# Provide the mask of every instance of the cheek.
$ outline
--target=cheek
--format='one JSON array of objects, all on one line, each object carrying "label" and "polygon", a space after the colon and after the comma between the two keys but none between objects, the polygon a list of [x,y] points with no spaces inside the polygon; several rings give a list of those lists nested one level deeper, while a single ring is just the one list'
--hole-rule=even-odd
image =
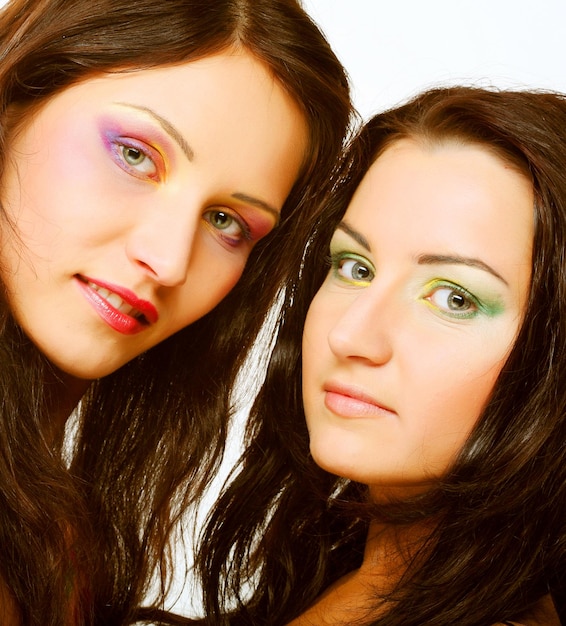
[{"label": "cheek", "polygon": [[[17,240],[31,254],[36,252],[41,256],[51,257],[49,250],[62,243],[66,232],[76,226],[82,233],[86,232],[84,203],[92,202],[92,195],[84,193],[84,188],[78,194],[73,190],[78,178],[69,178],[63,173],[66,166],[61,164],[61,160],[70,165],[68,170],[72,170],[72,159],[70,153],[61,154],[54,149],[49,156],[39,149],[37,153],[27,159],[21,159],[7,173],[3,203],[7,219],[11,220],[15,230],[9,235],[11,243]],[[98,185],[91,189],[101,189]]]},{"label": "cheek", "polygon": [[316,295],[312,301],[307,314],[303,330],[302,347],[303,368],[306,375],[310,370],[310,366],[317,362],[317,358],[323,348],[328,343],[323,339],[327,336],[330,323],[328,317],[329,307],[322,300],[321,295]]},{"label": "cheek", "polygon": [[[449,463],[462,447],[472,431],[489,399],[503,365],[503,361],[493,366],[475,367],[458,366],[449,374],[444,367],[444,376],[439,375],[436,381],[431,380],[432,376],[423,380],[420,396],[423,400],[423,441],[432,442],[441,466]],[[431,395],[431,389],[437,389],[435,393]]]},{"label": "cheek", "polygon": [[312,301],[305,321],[302,342],[302,379],[303,397],[306,414],[309,415],[309,408],[312,402],[317,402],[318,396],[325,372],[333,364],[333,358],[328,339],[329,333],[335,322],[335,308],[319,294]]},{"label": "cheek", "polygon": [[197,268],[192,268],[174,306],[176,313],[169,335],[193,323],[211,311],[227,296],[237,283],[241,276],[244,268],[244,262],[240,260],[227,264],[216,264],[212,260],[204,266],[204,270]]}]

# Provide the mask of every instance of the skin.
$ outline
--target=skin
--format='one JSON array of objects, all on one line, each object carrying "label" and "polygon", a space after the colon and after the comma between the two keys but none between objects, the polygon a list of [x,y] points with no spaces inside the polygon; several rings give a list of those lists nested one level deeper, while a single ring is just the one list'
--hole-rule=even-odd
[{"label": "skin", "polygon": [[238,281],[253,245],[277,226],[279,212],[298,174],[307,145],[307,128],[299,109],[262,63],[245,51],[233,50],[181,65],[99,77],[79,83],[51,99],[13,139],[2,189],[2,204],[14,228],[2,228],[2,270],[14,315],[28,336],[60,371],[79,384],[108,374],[210,311]]},{"label": "skin", "polygon": [[356,192],[331,245],[332,266],[326,280],[312,302],[306,322],[303,344],[303,393],[313,459],[326,470],[369,485],[374,499],[407,495],[427,488],[431,481],[445,473],[472,430],[490,394],[512,346],[524,314],[529,287],[533,228],[533,193],[529,180],[482,147],[450,143],[433,147],[402,139],[388,148],[371,167]]},{"label": "skin", "polygon": [[[533,233],[533,190],[526,177],[481,146],[450,143],[430,145],[402,139],[386,149],[365,175],[331,243],[332,265],[326,280],[312,302],[306,322],[303,343],[303,393],[313,459],[326,470],[369,485],[373,500],[401,497],[426,489],[430,481],[446,472],[480,416],[517,335],[524,316],[530,283]],[[335,626],[376,619],[387,610],[387,601],[376,605],[378,594],[387,595],[402,576],[431,531],[428,522],[401,528],[373,521],[370,525],[361,566],[332,584],[307,611],[288,626]],[[539,601],[524,626],[560,624],[549,595]]]}]

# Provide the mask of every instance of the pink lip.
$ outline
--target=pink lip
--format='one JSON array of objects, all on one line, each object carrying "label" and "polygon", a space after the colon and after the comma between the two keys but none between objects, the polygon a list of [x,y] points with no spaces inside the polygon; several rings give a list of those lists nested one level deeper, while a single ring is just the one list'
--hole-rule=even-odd
[{"label": "pink lip", "polygon": [[[146,329],[148,325],[157,322],[159,316],[157,310],[151,302],[138,298],[131,290],[103,281],[84,276],[75,276],[76,282],[83,294],[99,316],[113,329],[123,334],[136,334]],[[116,294],[127,304],[143,314],[145,321],[124,313],[114,307],[94,289],[88,284],[89,282]]]},{"label": "pink lip", "polygon": [[392,409],[382,404],[362,390],[354,387],[332,382],[324,385],[325,398],[324,401],[326,407],[334,413],[342,417],[352,418],[367,417],[381,417],[395,413]]}]

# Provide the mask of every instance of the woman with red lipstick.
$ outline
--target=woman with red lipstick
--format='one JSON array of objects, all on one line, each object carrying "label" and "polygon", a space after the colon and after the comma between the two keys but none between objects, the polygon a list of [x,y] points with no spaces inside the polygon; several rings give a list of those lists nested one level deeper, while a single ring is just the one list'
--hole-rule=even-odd
[{"label": "woman with red lipstick", "polygon": [[12,0],[0,11],[0,202],[2,210],[0,349],[0,624],[31,626],[179,622],[164,611],[163,597],[171,580],[170,538],[184,512],[200,498],[222,455],[236,377],[288,271],[280,250],[290,253],[304,238],[302,222],[314,210],[331,177],[352,117],[345,72],[320,32],[295,0],[138,0]]},{"label": "woman with red lipstick", "polygon": [[564,95],[453,87],[426,92],[404,105],[374,117],[351,144],[339,183],[331,194],[290,277],[278,335],[267,377],[253,408],[242,463],[215,510],[203,540],[200,564],[208,595],[207,614],[221,624],[431,626],[560,625],[552,592],[563,571],[566,554],[566,287],[566,102]]}]

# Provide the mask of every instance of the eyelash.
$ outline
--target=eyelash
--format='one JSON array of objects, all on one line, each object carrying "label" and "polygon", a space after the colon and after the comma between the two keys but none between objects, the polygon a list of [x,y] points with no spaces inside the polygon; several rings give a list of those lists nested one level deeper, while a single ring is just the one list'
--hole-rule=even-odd
[{"label": "eyelash", "polygon": [[[249,227],[246,222],[232,212],[226,209],[210,209],[203,214],[203,218],[210,224],[212,228],[218,232],[221,239],[231,246],[236,247],[244,241],[248,242],[252,240],[252,235]],[[227,236],[221,233],[225,229],[214,225],[211,219],[213,215],[224,215],[236,224],[239,230],[239,235],[235,237]]]},{"label": "eyelash", "polygon": [[[474,295],[464,288],[458,285],[448,282],[440,281],[436,281],[427,287],[427,294],[422,298],[442,314],[457,319],[471,319],[477,316],[479,312],[484,309],[481,303]],[[454,310],[449,308],[449,304],[443,307],[433,301],[433,296],[442,291],[448,291],[447,298],[455,294],[463,298],[466,308],[461,311]]]},{"label": "eyelash", "polygon": [[[165,172],[163,158],[159,152],[144,142],[129,137],[117,136],[107,137],[107,139],[113,158],[122,170],[140,180],[149,180],[153,182],[159,182],[163,180]],[[252,241],[253,237],[250,227],[239,215],[228,209],[210,209],[204,213],[203,217],[213,230],[217,231],[221,239],[230,246],[236,247],[245,241]],[[128,150],[134,151],[144,157],[140,164],[134,165],[128,162],[126,154]],[[215,225],[213,221],[214,216],[224,215],[230,220],[227,227]],[[222,232],[229,229],[233,222],[238,228],[238,234],[234,236],[228,236]],[[148,162],[152,165],[152,172],[142,169]]]},{"label": "eyelash", "polygon": [[[157,182],[162,180],[164,171],[163,160],[159,152],[155,150],[143,142],[131,138],[115,137],[110,142],[110,144],[113,156],[119,167],[129,174],[141,180],[149,180]],[[128,150],[135,151],[144,158],[140,165],[144,164],[149,160],[153,166],[153,171],[150,173],[137,168],[139,167],[128,162],[125,153]]]},{"label": "eyelash", "polygon": [[[427,294],[423,298],[431,306],[444,315],[457,319],[471,319],[484,309],[479,299],[466,289],[453,283],[442,281],[436,281],[427,286]],[[339,252],[330,254],[329,261],[332,273],[337,280],[357,286],[366,286],[373,280],[375,272],[372,266],[365,258],[349,252]],[[461,311],[450,309],[448,304],[444,307],[434,301],[434,297],[442,291],[448,291],[447,298],[455,295],[461,297],[466,308]],[[352,274],[356,267],[366,273],[366,277],[355,278]],[[352,264],[346,276],[344,269],[348,263]]]},{"label": "eyelash", "polygon": [[[375,273],[370,263],[365,258],[349,252],[341,252],[337,253],[331,253],[330,258],[330,264],[333,275],[339,280],[346,283],[356,285],[367,285],[372,281]],[[349,276],[344,275],[344,269],[349,261],[352,263],[352,269],[356,266],[360,269],[367,271],[367,276],[364,277],[354,278],[349,271]]]}]

